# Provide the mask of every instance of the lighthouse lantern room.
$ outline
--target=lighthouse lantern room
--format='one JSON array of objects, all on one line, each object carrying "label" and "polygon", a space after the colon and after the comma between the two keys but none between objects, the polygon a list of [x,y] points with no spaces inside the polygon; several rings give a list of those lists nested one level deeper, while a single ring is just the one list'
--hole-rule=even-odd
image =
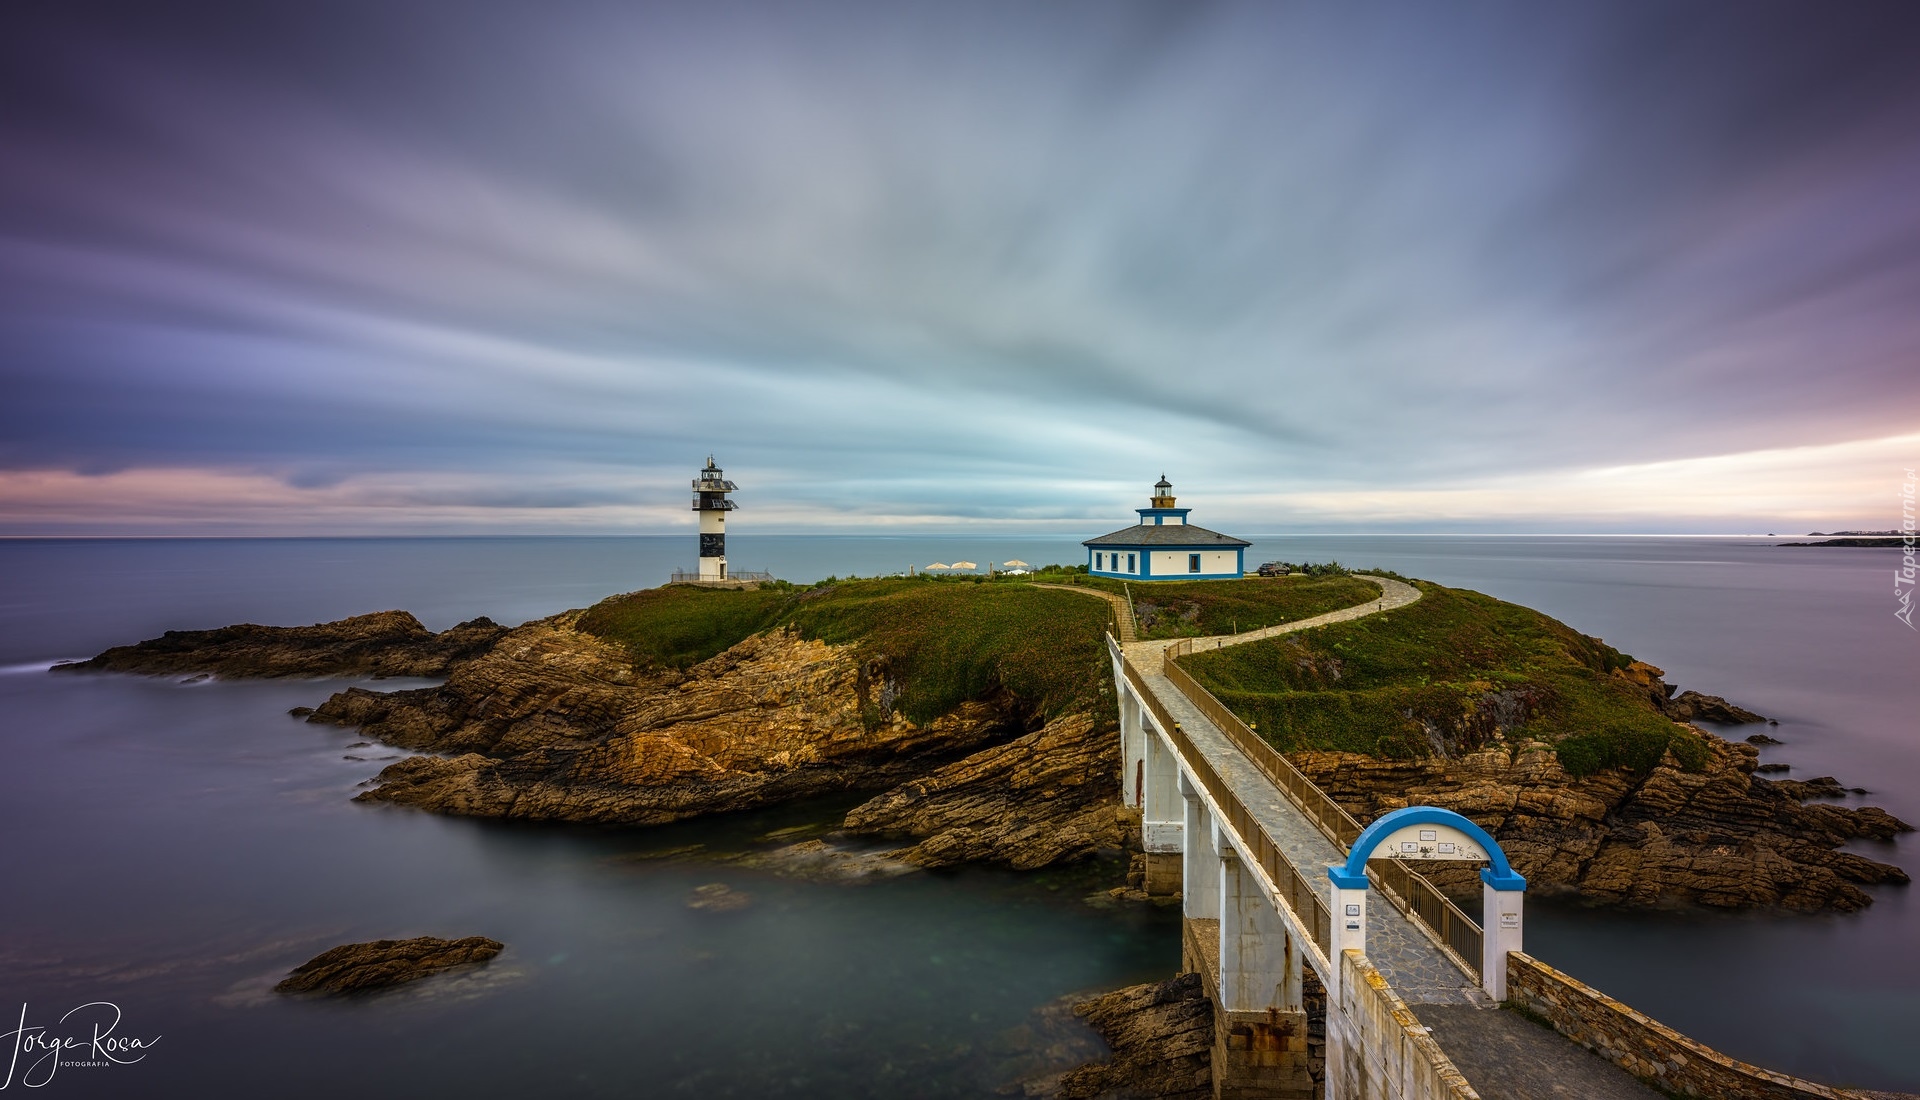
[{"label": "lighthouse lantern room", "polygon": [[699,517],[699,580],[704,581],[723,581],[728,579],[727,559],[725,545],[725,516],[737,505],[726,497],[737,488],[733,482],[724,479],[723,473],[710,454],[706,465],[692,482],[693,494],[692,507]]}]

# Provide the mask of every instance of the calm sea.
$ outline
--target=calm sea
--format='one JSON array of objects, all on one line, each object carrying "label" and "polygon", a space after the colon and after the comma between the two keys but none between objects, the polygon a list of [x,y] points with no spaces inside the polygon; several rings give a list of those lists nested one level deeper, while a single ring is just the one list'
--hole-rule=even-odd
[{"label": "calm sea", "polygon": [[[779,843],[768,834],[832,819],[845,804],[812,805],[646,831],[520,827],[360,806],[347,801],[394,753],[285,716],[341,685],[47,676],[45,665],[174,628],[307,623],[398,606],[437,629],[481,613],[510,624],[656,583],[686,558],[686,537],[603,539],[0,541],[0,1018],[84,1038],[114,1004],[118,1036],[159,1040],[137,1064],[57,1067],[47,1096],[520,1094],[598,1096],[985,1096],[1011,1076],[1069,1062],[1086,1052],[1087,1034],[1041,1009],[1074,992],[1164,976],[1178,964],[1178,928],[1167,912],[1089,906],[1112,867],[1034,876],[978,870],[854,886],[787,879],[719,858]],[[1252,556],[1380,566],[1530,604],[1667,670],[1671,680],[1773,715],[1794,777],[1834,774],[1903,818],[1920,823],[1920,638],[1894,619],[1891,551],[1775,548],[1768,539],[1258,536]],[[1531,951],[1734,1056],[1834,1083],[1920,1090],[1920,912],[1903,889],[1881,889],[1867,912],[1851,915],[1626,914],[1535,902],[1527,928]],[[287,968],[338,942],[426,934],[490,934],[510,949],[478,974],[350,1003],[287,1001],[266,991]],[[946,561],[1078,561],[1073,539],[735,537],[735,563],[801,581]],[[738,913],[690,910],[693,889],[719,881],[753,897]],[[1859,849],[1920,872],[1912,840]],[[19,1088],[35,1054],[13,1055],[0,1041],[0,1067]],[[694,844],[716,859],[632,859]]]}]

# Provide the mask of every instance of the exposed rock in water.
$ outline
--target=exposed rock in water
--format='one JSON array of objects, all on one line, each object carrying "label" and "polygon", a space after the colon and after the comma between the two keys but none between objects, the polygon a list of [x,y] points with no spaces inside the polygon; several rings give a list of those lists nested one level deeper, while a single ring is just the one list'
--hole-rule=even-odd
[{"label": "exposed rock in water", "polygon": [[1808,781],[1772,780],[1772,786],[1795,800],[1804,801],[1810,798],[1827,797],[1837,798],[1850,794],[1867,794],[1866,789],[1857,787],[1844,787],[1833,776],[1822,776]]},{"label": "exposed rock in water", "polygon": [[1064,1100],[1089,1100],[1107,1097],[1165,1098],[1169,1100],[1208,1100],[1212,1095],[1210,1060],[1213,1043],[1214,1012],[1198,973],[1185,973],[1164,982],[1128,987],[1078,1004],[1074,1009],[1105,1038],[1114,1053],[1108,1061],[1082,1066],[1063,1075],[1054,1094]]},{"label": "exposed rock in water", "polygon": [[849,812],[844,825],[849,832],[924,839],[895,855],[922,866],[942,866],[965,862],[995,862],[1032,869],[1122,847],[1131,818],[1118,799],[1119,738],[1114,724],[1075,713],[1015,740],[974,754],[886,792]]},{"label": "exposed rock in water", "polygon": [[725,884],[711,883],[696,888],[687,902],[688,908],[707,912],[734,912],[745,908],[752,904],[751,894],[734,890]]},{"label": "exposed rock in water", "polygon": [[1768,722],[1768,718],[1728,702],[1723,698],[1688,690],[1666,701],[1664,708],[1669,717],[1682,722],[1703,721],[1726,724],[1747,724]]},{"label": "exposed rock in water", "polygon": [[[1414,802],[1457,810],[1490,831],[1532,888],[1559,888],[1593,900],[1633,905],[1690,902],[1721,907],[1776,906],[1807,910],[1856,910],[1872,902],[1860,885],[1908,882],[1901,869],[1838,848],[1858,838],[1888,839],[1910,827],[1879,808],[1801,803],[1800,796],[1830,791],[1756,776],[1757,748],[1708,736],[1711,757],[1702,772],[1685,772],[1671,756],[1642,777],[1616,769],[1576,779],[1563,770],[1550,746],[1536,743],[1513,754],[1498,746],[1451,760],[1389,761],[1348,753],[1300,752],[1288,758],[1362,822]],[[1473,871],[1464,865],[1436,864],[1427,874],[1445,890],[1468,896],[1479,889]]]},{"label": "exposed rock in water", "polygon": [[900,859],[898,853],[839,847],[817,838],[762,852],[749,853],[736,860],[740,865],[769,871],[783,876],[824,882],[867,883],[914,873],[919,869]]},{"label": "exposed rock in water", "polygon": [[509,630],[483,617],[471,620],[437,634],[427,630],[413,615],[403,611],[384,611],[306,627],[276,627],[242,624],[212,630],[169,631],[158,638],[108,650],[88,660],[54,666],[54,671],[102,671],[156,674],[208,673],[225,677],[413,676],[437,677],[488,652]]},{"label": "exposed rock in water", "polygon": [[1784,742],[1765,733],[1755,733],[1747,736],[1744,740],[1749,743],[1758,746],[1776,746],[1784,744]]},{"label": "exposed rock in water", "polygon": [[384,940],[336,946],[295,969],[274,988],[279,992],[345,994],[363,992],[403,984],[459,967],[483,964],[503,951],[502,943],[479,935],[452,941],[431,936],[404,940]]},{"label": "exposed rock in water", "polygon": [[1112,1051],[1096,1031],[1074,1012],[1076,1004],[1084,999],[1084,994],[1068,994],[1037,1007],[1024,1022],[997,1032],[979,1047],[993,1065],[993,1077],[1003,1081],[994,1092],[1002,1096],[1051,1097],[1057,1094],[1061,1078],[1072,1069],[1107,1058]]},{"label": "exposed rock in water", "polygon": [[1675,687],[1664,682],[1665,671],[1646,662],[1634,660],[1626,668],[1615,670],[1612,675],[1645,689],[1651,702],[1669,717],[1680,722],[1706,721],[1729,724],[1744,724],[1768,722],[1768,718],[1732,704],[1720,697],[1689,690],[1675,695]]},{"label": "exposed rock in water", "polygon": [[335,694],[308,720],[353,726],[387,744],[453,756],[413,757],[390,765],[358,800],[399,804],[456,815],[653,825],[701,814],[757,807],[801,797],[897,785],[955,757],[1002,740],[1022,719],[1013,705],[970,702],[924,726],[862,703],[872,673],[850,647],[805,640],[785,630],[756,635],[686,672],[637,668],[625,650],[574,629],[576,612],[516,628],[485,656],[459,667],[442,687],[385,693],[354,689]]}]

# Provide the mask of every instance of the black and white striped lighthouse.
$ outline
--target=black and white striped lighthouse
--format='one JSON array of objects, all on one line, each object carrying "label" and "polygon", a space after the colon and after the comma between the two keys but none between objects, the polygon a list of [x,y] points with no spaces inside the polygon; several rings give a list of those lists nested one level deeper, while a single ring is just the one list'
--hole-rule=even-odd
[{"label": "black and white striped lighthouse", "polygon": [[694,493],[692,507],[699,515],[699,580],[704,581],[720,581],[728,579],[727,560],[725,546],[725,515],[737,505],[726,496],[737,489],[733,482],[723,479],[723,473],[710,454],[706,465],[692,482]]}]

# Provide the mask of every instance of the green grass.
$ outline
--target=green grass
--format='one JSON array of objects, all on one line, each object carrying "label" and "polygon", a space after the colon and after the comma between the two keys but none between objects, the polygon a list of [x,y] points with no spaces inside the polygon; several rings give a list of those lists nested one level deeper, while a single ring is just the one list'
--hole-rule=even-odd
[{"label": "green grass", "polygon": [[[1343,575],[1322,577],[1246,578],[1235,580],[1140,582],[1125,585],[1131,592],[1141,639],[1188,637],[1236,633],[1298,620],[1379,599],[1381,588],[1368,581]],[[1124,593],[1122,581],[1090,576],[1081,583],[1115,593]]]},{"label": "green grass", "polygon": [[1701,738],[1662,715],[1643,690],[1612,674],[1631,658],[1536,611],[1477,593],[1418,582],[1424,598],[1406,608],[1277,639],[1193,655],[1182,665],[1281,751],[1314,748],[1347,750],[1394,759],[1471,750],[1502,740],[1514,747],[1536,739],[1555,745],[1561,763],[1576,776],[1620,766],[1640,773],[1656,765],[1670,747],[1685,767],[1703,767],[1708,751]]},{"label": "green grass", "polygon": [[1009,692],[1029,712],[1049,717],[1094,705],[1108,673],[1103,635],[1112,613],[1105,603],[1075,594],[979,580],[914,578],[838,581],[808,589],[718,590],[676,585],[612,598],[586,611],[579,628],[625,646],[640,663],[684,668],[712,656],[758,632],[778,627],[795,628],[805,637],[854,646],[864,660],[879,662],[898,689],[892,708],[923,724],[965,702]]},{"label": "green grass", "polygon": [[912,720],[925,722],[970,699],[982,699],[1002,688],[1047,717],[1093,706],[1102,682],[1110,676],[1103,636],[1112,612],[1104,603],[1079,595],[1016,585],[864,580],[805,597],[786,618],[806,636],[838,644],[855,644],[866,657],[886,659],[902,690],[898,706]]},{"label": "green grass", "polygon": [[672,585],[609,598],[589,608],[578,623],[578,629],[624,646],[640,664],[683,669],[710,658],[771,625],[796,596],[794,590],[774,588],[747,590],[710,589],[687,585]]}]

